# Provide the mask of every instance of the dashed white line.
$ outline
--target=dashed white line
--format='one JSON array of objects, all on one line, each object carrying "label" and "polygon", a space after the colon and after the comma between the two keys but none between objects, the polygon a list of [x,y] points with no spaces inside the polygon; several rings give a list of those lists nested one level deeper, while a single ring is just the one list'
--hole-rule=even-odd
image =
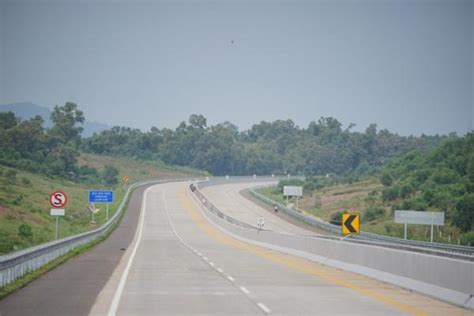
[{"label": "dashed white line", "polygon": [[208,258],[206,257],[204,257],[202,258],[206,261],[208,261]]},{"label": "dashed white line", "polygon": [[214,267],[216,265],[212,262],[209,262],[210,265]]},{"label": "dashed white line", "polygon": [[240,290],[246,294],[249,294],[251,292],[249,290],[242,286],[240,286]]},{"label": "dashed white line", "polygon": [[221,273],[223,273],[223,270],[221,268],[217,268],[217,271]]},{"label": "dashed white line", "polygon": [[257,305],[266,313],[268,314],[271,313],[271,310],[266,306],[262,303],[258,303]]},{"label": "dashed white line", "polygon": [[232,282],[236,281],[235,280],[233,277],[229,276],[226,277]]},{"label": "dashed white line", "polygon": [[202,253],[198,252],[197,254],[200,256],[202,256]]}]

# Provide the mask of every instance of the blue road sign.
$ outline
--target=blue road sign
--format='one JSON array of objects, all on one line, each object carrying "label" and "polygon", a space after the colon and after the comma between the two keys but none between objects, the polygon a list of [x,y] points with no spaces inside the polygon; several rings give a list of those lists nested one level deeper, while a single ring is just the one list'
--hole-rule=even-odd
[{"label": "blue road sign", "polygon": [[114,197],[114,192],[112,191],[96,190],[94,191],[89,191],[89,203],[113,203]]}]

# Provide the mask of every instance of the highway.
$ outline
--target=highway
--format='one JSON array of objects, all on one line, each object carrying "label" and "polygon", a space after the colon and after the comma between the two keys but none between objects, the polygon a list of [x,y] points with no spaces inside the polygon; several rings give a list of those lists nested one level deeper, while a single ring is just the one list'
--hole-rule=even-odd
[{"label": "highway", "polygon": [[[234,183],[215,186],[208,186],[202,189],[202,191],[217,208],[223,210],[228,215],[242,222],[255,226],[257,226],[257,219],[261,217],[264,218],[264,229],[278,232],[305,235],[317,235],[313,232],[293,225],[284,220],[243,197],[239,192],[256,186],[255,182],[245,182],[243,183]],[[275,184],[278,182],[266,182],[260,183],[258,185],[264,185]]]},{"label": "highway", "polygon": [[[106,313],[121,315],[189,315],[263,315],[267,314],[286,315],[343,315],[362,314],[366,315],[443,314],[468,314],[465,310],[367,278],[327,267],[302,259],[242,242],[228,236],[208,222],[197,205],[191,198],[186,184],[175,183],[155,186],[146,191],[136,242],[101,293],[90,314],[101,315]],[[240,186],[226,192],[234,197],[225,200],[236,208],[242,200],[235,195]],[[292,226],[279,223],[281,229],[294,230]]]},{"label": "highway", "polygon": [[[254,315],[473,315],[471,311],[356,274],[342,271],[301,258],[240,241],[226,234],[207,220],[204,211],[191,195],[187,182],[154,185],[136,193],[122,223],[109,239],[85,255],[76,257],[31,283],[0,302],[0,315]],[[237,193],[243,188],[255,185],[250,181],[246,183],[211,186],[203,190],[216,205],[227,209],[235,216],[255,225],[255,217],[265,215],[266,227],[289,233],[312,233],[293,226],[252,204]],[[122,239],[124,235],[130,235],[128,243]],[[118,252],[122,245],[127,251]],[[138,208],[138,197],[143,198]]]},{"label": "highway", "polygon": [[[264,229],[284,233],[288,233],[302,235],[318,235],[313,231],[304,229],[290,223],[266,210],[249,200],[243,197],[239,192],[256,186],[256,182],[244,182],[242,183],[236,183],[224,184],[216,186],[206,186],[202,191],[217,208],[225,211],[226,214],[242,222],[255,226],[257,226],[257,218],[264,218]],[[275,184],[278,182],[264,182],[257,185],[265,185]]]}]

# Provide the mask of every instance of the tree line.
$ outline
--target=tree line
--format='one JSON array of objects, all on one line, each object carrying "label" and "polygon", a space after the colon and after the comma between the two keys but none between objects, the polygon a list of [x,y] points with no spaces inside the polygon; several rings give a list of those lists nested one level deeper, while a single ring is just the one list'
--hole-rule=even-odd
[{"label": "tree line", "polygon": [[[116,184],[118,171],[113,166],[107,166],[100,174],[95,168],[77,165],[77,160],[83,140],[81,136],[82,130],[81,126],[85,120],[83,113],[74,103],[69,102],[62,106],[56,106],[52,112],[51,117],[53,124],[52,128],[45,128],[43,117],[36,116],[28,120],[23,120],[17,117],[11,112],[0,112],[0,165],[29,171],[55,177],[65,178],[76,181],[83,181],[95,183]],[[13,180],[16,173],[11,169],[4,172]]]},{"label": "tree line", "polygon": [[182,121],[176,129],[160,128],[153,127],[148,131],[117,126],[82,140],[81,148],[85,151],[98,154],[127,156],[142,159],[158,159],[168,164],[184,166],[205,170],[214,175],[284,174],[313,175],[331,173],[339,175],[362,174],[371,168],[379,166],[414,149],[424,152],[433,149],[449,136],[438,136],[404,137],[385,129],[377,130],[376,124],[372,124],[363,132],[352,131],[353,124],[344,129],[337,119],[329,117],[313,121],[305,128],[300,128],[291,120],[278,120],[271,122],[262,121],[245,131],[239,131],[238,127],[229,122],[208,126],[206,118],[202,115],[192,114],[187,122]]},{"label": "tree line", "polygon": [[238,127],[229,122],[208,126],[205,116],[192,114],[187,122],[182,121],[176,129],[152,127],[149,131],[117,126],[87,138],[81,138],[82,124],[85,119],[83,114],[74,103],[66,103],[63,107],[56,106],[51,115],[53,126],[49,128],[43,128],[43,120],[40,116],[27,120],[21,120],[10,112],[0,113],[0,164],[56,176],[69,177],[96,177],[97,173],[93,168],[76,166],[76,161],[81,151],[103,155],[128,157],[145,160],[160,160],[171,165],[186,166],[207,171],[214,175],[284,174],[305,175],[324,175],[329,173],[341,176],[352,175],[357,176],[392,159],[416,149],[422,152],[428,152],[450,136],[438,136],[404,137],[384,129],[378,131],[376,125],[372,124],[363,132],[352,131],[353,123],[345,129],[337,119],[329,117],[310,122],[307,127],[301,128],[290,120],[263,121],[244,131],[239,131]]},{"label": "tree line", "polygon": [[462,137],[448,140],[429,153],[424,154],[418,150],[414,150],[399,158],[391,161],[380,169],[380,179],[384,187],[381,198],[387,203],[391,204],[393,209],[399,209],[425,211],[446,211],[446,221],[453,224],[466,234],[465,239],[469,238],[469,242],[474,243],[474,131]]}]

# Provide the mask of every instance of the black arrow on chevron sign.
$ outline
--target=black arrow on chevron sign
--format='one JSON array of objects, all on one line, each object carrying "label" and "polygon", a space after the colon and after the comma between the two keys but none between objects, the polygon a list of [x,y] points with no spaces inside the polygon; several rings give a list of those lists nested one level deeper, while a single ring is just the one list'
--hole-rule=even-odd
[{"label": "black arrow on chevron sign", "polygon": [[356,230],[352,225],[352,223],[357,216],[358,215],[350,215],[346,220],[344,223],[344,225],[351,233],[355,233],[357,232]]}]

